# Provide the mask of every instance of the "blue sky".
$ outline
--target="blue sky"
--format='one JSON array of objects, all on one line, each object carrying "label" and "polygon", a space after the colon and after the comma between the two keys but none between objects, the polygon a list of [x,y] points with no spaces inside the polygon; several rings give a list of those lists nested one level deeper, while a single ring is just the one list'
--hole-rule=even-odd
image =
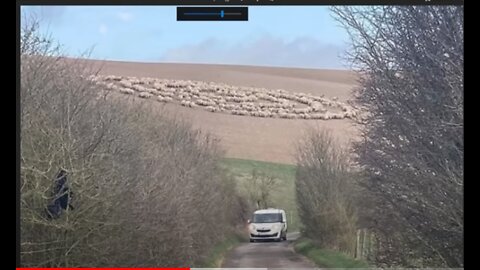
[{"label": "blue sky", "polygon": [[77,56],[89,49],[93,49],[90,57],[95,59],[152,62],[208,63],[295,67],[344,69],[348,66],[342,59],[348,40],[346,32],[332,17],[328,7],[299,6],[295,7],[249,6],[249,22],[176,22],[176,6],[23,6],[22,11],[23,16],[34,12],[41,20],[41,30],[48,33],[62,45],[66,55]]}]

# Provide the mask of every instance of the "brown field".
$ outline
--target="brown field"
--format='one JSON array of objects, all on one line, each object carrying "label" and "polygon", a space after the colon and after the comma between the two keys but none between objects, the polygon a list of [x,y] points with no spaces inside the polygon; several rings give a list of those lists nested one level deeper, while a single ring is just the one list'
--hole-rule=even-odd
[{"label": "brown field", "polygon": [[[101,67],[100,75],[110,75],[159,78],[164,79],[189,80],[223,83],[236,86],[258,87],[270,89],[282,89],[294,92],[301,92],[316,95],[323,95],[327,98],[338,97],[338,101],[347,101],[351,96],[351,90],[355,87],[356,79],[353,73],[348,71],[261,67],[218,65],[192,64],[170,64],[105,61],[93,61],[95,67]],[[346,143],[357,137],[357,131],[352,120],[348,119],[332,120],[319,120],[264,118],[216,113],[209,112],[198,108],[189,108],[169,103],[163,105],[154,101],[146,100],[154,106],[160,108],[164,107],[168,110],[191,120],[195,126],[215,134],[220,140],[222,145],[226,151],[226,156],[231,157],[291,164],[295,163],[294,151],[296,142],[301,136],[304,129],[310,126],[330,129],[333,135],[342,143]]]}]

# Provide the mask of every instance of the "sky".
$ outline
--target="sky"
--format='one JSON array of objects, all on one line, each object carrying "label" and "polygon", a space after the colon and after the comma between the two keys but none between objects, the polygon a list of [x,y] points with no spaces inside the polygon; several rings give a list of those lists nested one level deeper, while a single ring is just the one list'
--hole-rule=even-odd
[{"label": "sky", "polygon": [[77,57],[88,51],[93,59],[147,62],[204,63],[314,68],[339,69],[348,69],[348,63],[342,59],[349,40],[346,32],[333,17],[327,6],[249,6],[249,21],[176,22],[176,6],[21,6],[22,18],[28,18],[31,13],[40,19],[41,31],[48,34],[63,46],[63,51],[69,56]]}]

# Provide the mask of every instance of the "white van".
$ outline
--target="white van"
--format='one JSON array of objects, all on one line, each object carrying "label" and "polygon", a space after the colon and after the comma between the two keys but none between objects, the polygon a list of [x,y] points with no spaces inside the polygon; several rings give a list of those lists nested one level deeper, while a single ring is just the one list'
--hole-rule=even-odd
[{"label": "white van", "polygon": [[281,209],[268,208],[266,209],[258,210],[254,212],[252,220],[248,220],[249,224],[250,242],[255,242],[255,240],[269,239],[279,241],[283,240],[287,240],[287,223],[285,211]]}]

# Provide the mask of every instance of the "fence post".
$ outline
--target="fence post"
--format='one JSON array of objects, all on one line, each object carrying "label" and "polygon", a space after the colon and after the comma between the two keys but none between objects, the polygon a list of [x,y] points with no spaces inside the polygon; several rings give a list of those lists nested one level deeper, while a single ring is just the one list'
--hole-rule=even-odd
[{"label": "fence post", "polygon": [[357,230],[356,245],[355,258],[360,258],[360,234],[361,230]]},{"label": "fence post", "polygon": [[368,241],[369,241],[368,233],[367,229],[364,229],[364,244],[363,242],[364,248],[363,246],[364,253],[362,257],[363,259],[367,258],[368,254],[368,243],[369,245]]}]

